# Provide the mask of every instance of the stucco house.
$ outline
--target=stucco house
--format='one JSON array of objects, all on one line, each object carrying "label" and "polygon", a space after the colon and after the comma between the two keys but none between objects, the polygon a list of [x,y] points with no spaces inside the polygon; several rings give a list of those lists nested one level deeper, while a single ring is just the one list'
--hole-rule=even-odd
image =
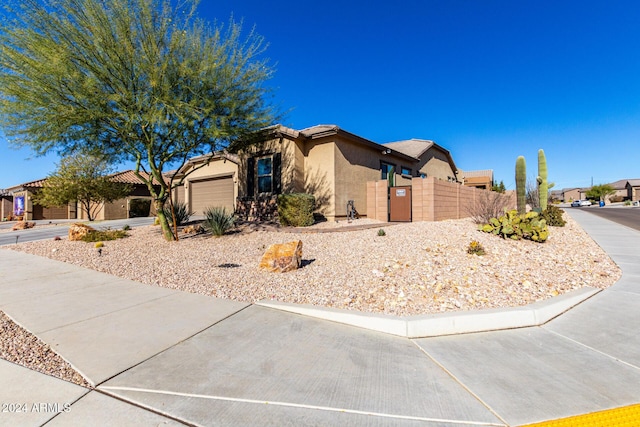
[{"label": "stucco house", "polygon": [[[29,182],[12,187],[6,190],[7,197],[3,197],[2,206],[3,212],[1,217],[6,218],[10,214],[24,215],[25,220],[85,219],[87,214],[80,207],[76,201],[64,206],[46,208],[33,202],[33,197],[46,183],[46,178]],[[109,176],[112,181],[130,185],[132,190],[127,197],[110,203],[100,205],[97,209],[95,220],[124,219],[132,216],[132,204],[134,200],[151,200],[150,194],[146,185],[129,170],[116,173]],[[156,215],[152,205],[146,215]],[[5,206],[5,199],[11,200],[11,207]]]},{"label": "stucco house", "polygon": [[0,220],[5,219],[13,215],[13,196],[8,191],[4,189],[0,189]]},{"label": "stucco house", "polygon": [[563,198],[562,200],[565,202],[571,202],[577,200],[582,200],[586,199],[586,194],[589,188],[566,188],[562,190]]},{"label": "stucco house", "polygon": [[608,202],[612,197],[615,200],[627,200],[636,201],[640,200],[640,179],[622,179],[609,184],[609,185],[613,187],[616,192],[612,195],[607,198]]},{"label": "stucco house", "polygon": [[367,215],[367,182],[388,178],[389,174],[394,175],[396,185],[409,185],[413,177],[431,177],[452,182],[458,182],[457,169],[449,151],[430,140],[415,139],[379,144],[344,130],[335,125],[318,125],[298,131],[278,124],[266,130],[264,142],[236,156],[218,153],[212,158],[206,156],[194,158],[175,174],[177,179],[190,169],[195,170],[184,179],[184,185],[173,189],[174,200],[184,201],[197,214],[202,214],[206,207],[223,206],[234,209],[239,215],[251,219],[262,219],[272,217],[275,209],[275,199],[279,193],[302,192],[313,194],[316,198],[318,213],[330,220],[337,220],[346,217],[347,203],[352,200],[358,213],[363,216]]},{"label": "stucco house", "polygon": [[[109,175],[111,181],[123,184],[127,184],[131,189],[127,197],[106,204],[102,203],[96,208],[95,220],[107,220],[124,219],[137,216],[155,216],[155,210],[149,190],[146,184],[136,176],[133,170],[127,170]],[[78,205],[77,212],[78,219],[87,219],[86,212]],[[139,173],[148,180],[149,175],[144,172]],[[155,186],[158,190],[160,186]]]},{"label": "stucco house", "polygon": [[25,220],[43,220],[66,219],[76,219],[76,202],[63,206],[46,208],[38,204],[33,202],[33,197],[45,184],[46,178],[21,184],[7,189],[13,197],[13,214],[23,216]]},{"label": "stucco house", "polygon": [[459,172],[459,176],[464,186],[466,186],[484,189],[491,190],[494,184],[494,179],[493,170],[489,169],[489,170],[460,171]]}]

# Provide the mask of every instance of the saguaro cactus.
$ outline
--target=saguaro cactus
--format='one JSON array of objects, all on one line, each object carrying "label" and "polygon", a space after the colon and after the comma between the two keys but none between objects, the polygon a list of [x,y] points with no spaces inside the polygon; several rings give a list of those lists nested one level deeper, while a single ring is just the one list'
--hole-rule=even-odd
[{"label": "saguaro cactus", "polygon": [[547,171],[547,167],[546,158],[543,150],[539,148],[538,155],[538,177],[537,175],[538,188],[540,207],[542,211],[547,210],[548,198],[548,190]]},{"label": "saguaro cactus", "polygon": [[517,207],[518,214],[522,214],[526,213],[526,164],[524,156],[519,156],[516,161],[516,177]]}]

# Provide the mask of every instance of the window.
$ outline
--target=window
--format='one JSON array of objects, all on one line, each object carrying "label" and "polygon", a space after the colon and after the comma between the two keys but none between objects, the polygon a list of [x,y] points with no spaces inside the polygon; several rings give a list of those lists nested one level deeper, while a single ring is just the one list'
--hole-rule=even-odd
[{"label": "window", "polygon": [[394,165],[389,163],[383,162],[381,162],[381,179],[387,179],[389,174],[393,171]]},{"label": "window", "polygon": [[411,176],[412,172],[412,170],[406,167],[401,167],[401,175],[404,175]]},{"label": "window", "polygon": [[258,193],[273,193],[273,160],[271,156],[270,156],[257,159],[257,187]]},{"label": "window", "polygon": [[269,196],[276,194],[280,194],[281,190],[281,153],[268,154],[264,153],[258,156],[247,158],[247,197],[252,198],[256,197]]}]

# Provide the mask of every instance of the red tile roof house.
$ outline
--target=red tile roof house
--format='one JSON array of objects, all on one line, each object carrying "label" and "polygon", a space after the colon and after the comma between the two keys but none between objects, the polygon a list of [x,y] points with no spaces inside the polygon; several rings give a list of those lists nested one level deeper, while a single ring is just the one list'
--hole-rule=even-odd
[{"label": "red tile roof house", "polygon": [[[18,198],[22,198],[24,205],[25,220],[83,219],[86,219],[86,213],[78,206],[77,202],[72,202],[65,206],[45,208],[33,202],[32,197],[36,193],[44,186],[47,178],[29,182],[8,189],[6,190],[12,194],[14,202]],[[99,207],[96,216],[95,220],[124,219],[130,217],[131,213],[131,202],[135,199],[140,199],[151,200],[150,194],[145,184],[136,177],[132,170],[121,172],[109,175],[113,181],[131,185],[132,189],[129,196],[127,197]],[[147,215],[153,216],[155,213],[151,202],[151,210]]]},{"label": "red tile roof house", "polygon": [[356,211],[362,216],[367,216],[367,182],[386,179],[390,173],[394,174],[396,185],[410,185],[413,178],[432,177],[444,181],[459,183],[456,166],[448,150],[429,140],[415,139],[379,144],[344,130],[335,125],[320,125],[298,130],[278,125],[268,128],[263,143],[235,156],[218,153],[210,159],[206,156],[194,158],[176,174],[178,178],[191,169],[201,167],[185,178],[184,185],[173,190],[174,200],[184,201],[197,214],[202,214],[207,207],[222,206],[235,210],[243,218],[252,220],[261,219],[271,219],[274,215],[276,196],[281,193],[300,192],[313,194],[316,198],[318,214],[332,221],[346,218],[347,203],[353,199]]}]

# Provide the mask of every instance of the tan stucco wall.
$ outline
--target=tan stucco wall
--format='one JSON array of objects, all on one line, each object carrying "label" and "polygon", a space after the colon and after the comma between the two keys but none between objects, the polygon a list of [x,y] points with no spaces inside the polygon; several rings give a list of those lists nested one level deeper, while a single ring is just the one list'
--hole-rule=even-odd
[{"label": "tan stucco wall", "polygon": [[306,144],[304,156],[304,191],[315,196],[318,213],[322,214],[329,220],[335,219],[336,212],[335,203],[336,188],[335,177],[336,171],[335,156],[336,150],[334,142],[321,142],[311,141]]},{"label": "tan stucco wall", "polygon": [[13,214],[13,201],[7,198],[1,198],[0,201],[0,220],[4,218],[7,218],[8,216]]},{"label": "tan stucco wall", "polygon": [[427,177],[434,177],[441,180],[448,181],[449,177],[455,177],[456,176],[450,164],[446,155],[439,150],[432,147],[422,156],[423,161],[421,162],[419,172],[427,175]]},{"label": "tan stucco wall", "polygon": [[[381,176],[380,169],[381,153],[367,147],[343,141],[338,141],[335,146],[335,195],[336,213],[337,217],[346,216],[346,205],[349,200],[354,200],[355,209],[362,215],[367,215],[367,189],[366,182],[379,180]],[[391,158],[383,159],[392,163],[397,163],[399,159]]]}]

